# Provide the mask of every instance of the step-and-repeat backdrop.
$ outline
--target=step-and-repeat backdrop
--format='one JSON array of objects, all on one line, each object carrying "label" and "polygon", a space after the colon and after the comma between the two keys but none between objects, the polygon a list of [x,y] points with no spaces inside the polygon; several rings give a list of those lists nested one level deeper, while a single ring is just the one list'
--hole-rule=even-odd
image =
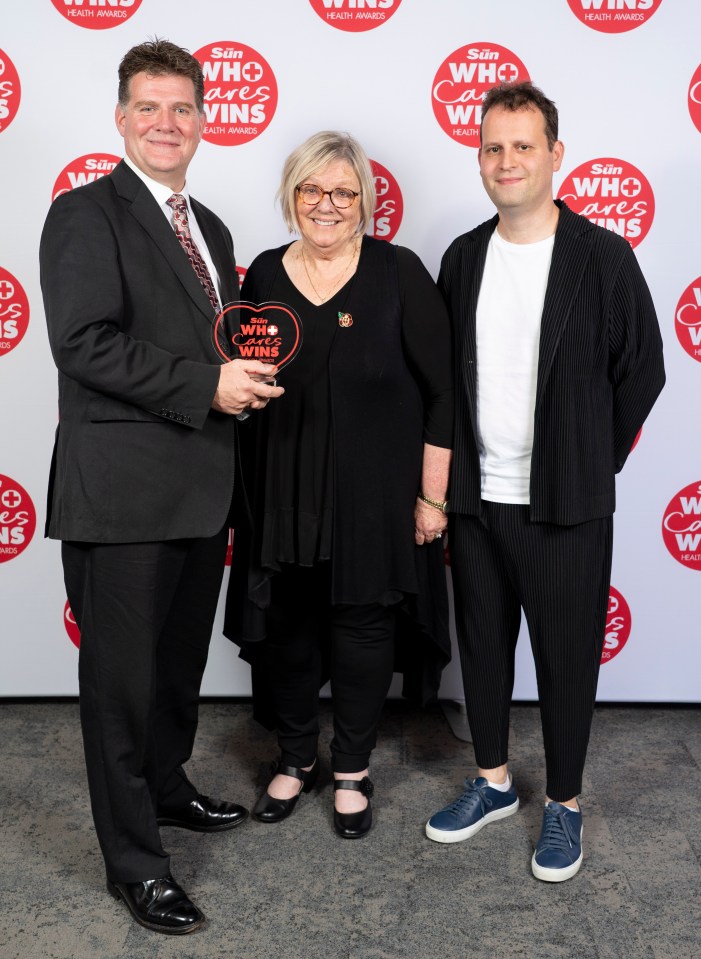
[{"label": "step-and-repeat backdrop", "polygon": [[[665,347],[668,383],[618,482],[613,578],[599,692],[601,701],[701,701],[700,637],[701,557],[701,199],[701,3],[681,0],[261,0],[4,0],[0,19],[0,150],[2,229],[0,243],[0,583],[2,602],[0,696],[76,695],[78,631],[63,592],[59,544],[43,538],[46,481],[57,415],[56,374],[47,342],[38,274],[38,239],[48,207],[57,194],[108,174],[123,153],[114,122],[117,64],[128,47],[153,36],[165,37],[188,48],[203,64],[206,81],[206,133],[189,173],[190,192],[221,215],[234,235],[241,272],[257,253],[288,238],[273,200],[283,160],[309,133],[328,128],[348,130],[361,141],[374,162],[379,205],[370,232],[416,250],[434,276],[450,240],[493,214],[478,175],[477,150],[481,95],[496,82],[530,78],[558,103],[566,152],[555,190],[577,211],[629,239],[655,297]],[[249,671],[222,635],[220,608],[203,693],[217,695],[249,693]],[[519,644],[516,698],[535,699],[535,683],[525,627]],[[456,661],[445,672],[442,696],[462,696]]]}]

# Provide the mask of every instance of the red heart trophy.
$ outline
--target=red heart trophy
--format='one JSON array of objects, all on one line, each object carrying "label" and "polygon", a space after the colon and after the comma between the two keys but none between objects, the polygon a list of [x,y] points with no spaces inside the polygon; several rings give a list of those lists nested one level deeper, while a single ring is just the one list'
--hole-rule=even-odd
[{"label": "red heart trophy", "polygon": [[[224,362],[230,362],[235,359],[255,359],[265,363],[274,364],[278,373],[296,357],[302,345],[302,327],[300,318],[296,311],[284,303],[270,301],[260,304],[241,301],[227,305],[216,315],[212,333],[214,349]],[[244,411],[236,415],[242,421],[248,418],[250,414]]]},{"label": "red heart trophy", "polygon": [[220,358],[226,363],[236,359],[253,359],[275,365],[278,373],[295,358],[302,346],[302,325],[298,314],[286,304],[272,301],[259,304],[242,301],[224,307],[217,316],[213,328],[213,345]]}]

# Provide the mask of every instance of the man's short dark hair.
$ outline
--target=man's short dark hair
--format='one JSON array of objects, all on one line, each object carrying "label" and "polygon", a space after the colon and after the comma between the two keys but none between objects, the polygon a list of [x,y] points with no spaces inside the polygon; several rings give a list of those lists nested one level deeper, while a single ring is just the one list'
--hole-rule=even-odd
[{"label": "man's short dark hair", "polygon": [[[515,111],[523,109],[538,109],[544,117],[545,131],[549,149],[553,149],[554,144],[558,139],[558,111],[553,101],[546,97],[542,90],[535,86],[529,81],[514,83],[503,83],[488,90],[483,101],[481,112],[482,123],[489,109],[497,106],[508,110]],[[480,127],[480,143],[481,141],[481,125]]]},{"label": "man's short dark hair", "polygon": [[196,109],[202,115],[204,100],[204,79],[201,65],[188,51],[166,40],[156,38],[133,47],[124,55],[118,70],[119,81],[118,92],[118,101],[122,108],[126,107],[130,96],[130,82],[133,76],[142,72],[152,76],[176,75],[186,77],[192,81],[194,88]]}]

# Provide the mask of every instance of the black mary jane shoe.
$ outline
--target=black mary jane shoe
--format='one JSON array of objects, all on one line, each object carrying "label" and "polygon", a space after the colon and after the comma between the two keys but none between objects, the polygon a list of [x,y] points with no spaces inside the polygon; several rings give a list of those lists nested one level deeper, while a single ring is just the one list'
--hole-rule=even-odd
[{"label": "black mary jane shoe", "polygon": [[115,898],[123,900],[136,922],[150,930],[173,935],[187,934],[200,928],[205,923],[205,916],[193,903],[170,874],[164,878],[132,883],[126,883],[107,881],[107,889]]},{"label": "black mary jane shoe", "polygon": [[339,836],[349,839],[360,838],[368,833],[372,825],[372,810],[370,801],[374,791],[374,785],[366,775],[362,780],[352,780],[342,779],[334,781],[334,792],[339,789],[349,789],[358,791],[364,794],[368,801],[367,807],[363,810],[353,813],[340,813],[334,808],[334,827]]},{"label": "black mary jane shoe", "polygon": [[271,779],[278,774],[290,776],[300,780],[300,786],[298,794],[289,799],[278,799],[270,796],[266,790],[258,800],[252,812],[253,818],[260,822],[269,823],[278,822],[288,817],[293,811],[302,792],[308,793],[315,785],[319,771],[319,763],[316,759],[311,769],[307,771],[301,768],[286,765],[278,761],[273,765],[273,774]]}]

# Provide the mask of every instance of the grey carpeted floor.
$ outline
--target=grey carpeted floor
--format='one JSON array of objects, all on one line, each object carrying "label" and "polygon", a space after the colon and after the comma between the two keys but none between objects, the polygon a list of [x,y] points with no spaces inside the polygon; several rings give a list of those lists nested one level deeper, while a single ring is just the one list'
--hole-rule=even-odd
[{"label": "grey carpeted floor", "polygon": [[[513,708],[511,761],[523,806],[516,816],[489,826],[467,842],[447,845],[427,841],[422,829],[427,815],[455,796],[472,764],[472,748],[456,740],[438,707],[421,712],[394,701],[387,706],[373,765],[375,828],[365,840],[346,842],[333,834],[328,764],[319,789],[303,797],[291,819],[268,826],[251,821],[217,837],[164,828],[164,843],[173,856],[173,873],[208,915],[206,928],[188,937],[167,937],[140,929],[105,891],[103,867],[90,819],[76,703],[0,703],[0,822],[2,826],[0,892],[4,917],[0,931],[0,958],[5,959],[333,959],[561,959],[699,959],[701,948],[701,708],[599,708],[596,714],[582,800],[585,817],[585,863],[577,877],[563,884],[544,884],[531,877],[530,856],[540,827],[543,768],[539,715],[532,705]],[[248,702],[204,703],[191,776],[203,792],[253,805],[259,762],[274,757],[274,739],[253,723]],[[329,743],[330,713],[323,704],[324,744]]]}]

